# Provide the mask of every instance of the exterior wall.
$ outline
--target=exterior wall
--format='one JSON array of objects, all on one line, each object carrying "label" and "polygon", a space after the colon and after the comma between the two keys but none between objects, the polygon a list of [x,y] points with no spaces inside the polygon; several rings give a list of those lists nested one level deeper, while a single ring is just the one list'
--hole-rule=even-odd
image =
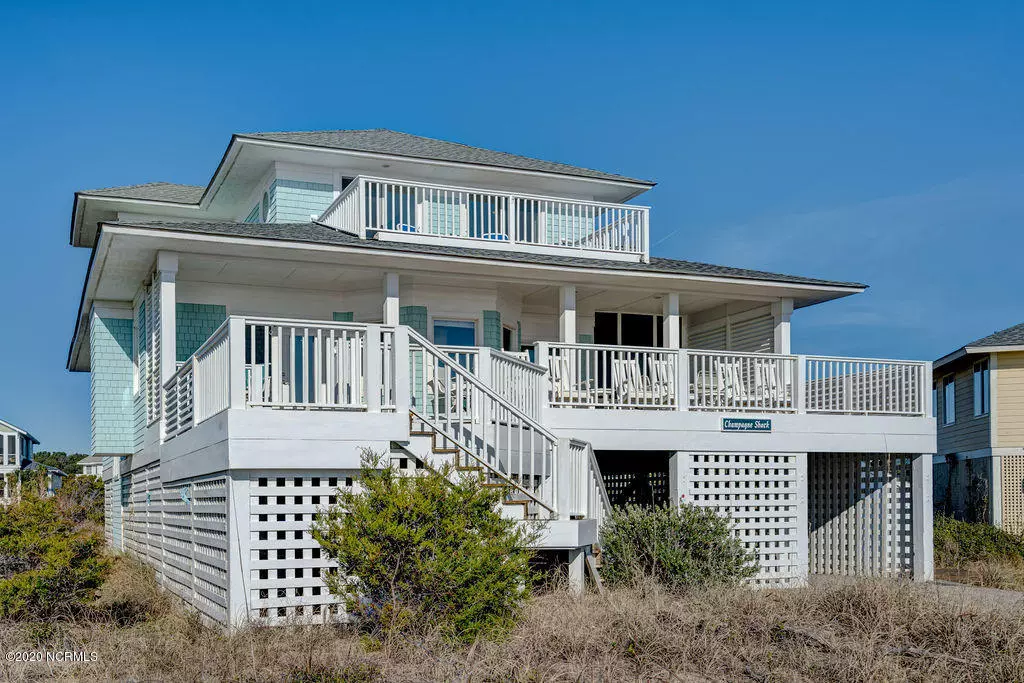
[{"label": "exterior wall", "polygon": [[993,447],[1024,447],[1024,352],[996,353],[993,373],[996,377],[992,384],[995,397],[992,402],[995,419],[995,427],[993,431]]},{"label": "exterior wall", "polygon": [[94,315],[90,331],[92,452],[97,453],[131,453],[134,447],[134,414],[133,391],[134,375],[132,346],[133,340],[133,322],[131,318],[102,318]]},{"label": "exterior wall", "polygon": [[213,333],[226,319],[228,313],[224,305],[184,303],[177,302],[176,307],[175,325],[176,341],[176,361],[182,362],[188,359]]},{"label": "exterior wall", "polygon": [[774,329],[775,323],[770,306],[742,304],[731,304],[700,312],[689,317],[686,348],[729,350],[745,352],[774,353]]},{"label": "exterior wall", "polygon": [[[973,361],[977,358],[967,358],[947,367],[942,368],[935,374],[937,429],[937,453],[941,455],[974,451],[991,446],[990,427],[990,415],[974,416]],[[943,378],[950,374],[955,374],[955,422],[951,425],[944,425],[944,403],[942,391]]]},{"label": "exterior wall", "polygon": [[270,190],[270,210],[267,221],[283,223],[292,222],[302,223],[311,221],[311,215],[319,215],[330,205],[334,198],[332,185],[305,181],[277,178],[272,184]]}]

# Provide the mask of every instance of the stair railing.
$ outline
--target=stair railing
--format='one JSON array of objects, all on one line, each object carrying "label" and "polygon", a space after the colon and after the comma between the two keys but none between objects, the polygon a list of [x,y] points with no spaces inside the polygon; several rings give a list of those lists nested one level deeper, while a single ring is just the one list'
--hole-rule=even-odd
[{"label": "stair railing", "polygon": [[469,455],[487,471],[526,496],[531,501],[548,512],[553,519],[557,517],[557,493],[561,484],[556,465],[558,454],[558,439],[535,420],[462,366],[459,362],[411,329],[409,335],[412,414],[453,445]]},{"label": "stair railing", "polygon": [[571,483],[568,489],[568,512],[571,517],[582,517],[596,519],[599,529],[612,506],[592,445],[588,442],[575,439],[566,439],[564,449],[570,459]]}]

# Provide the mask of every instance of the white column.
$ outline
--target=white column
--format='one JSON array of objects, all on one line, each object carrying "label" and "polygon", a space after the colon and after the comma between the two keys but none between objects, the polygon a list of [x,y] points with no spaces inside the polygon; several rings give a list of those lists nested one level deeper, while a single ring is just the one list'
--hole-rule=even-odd
[{"label": "white column", "polygon": [[680,348],[688,348],[689,342],[689,325],[688,314],[680,314]]},{"label": "white column", "polygon": [[774,352],[778,354],[791,354],[791,346],[790,321],[793,309],[793,298],[784,298],[772,304],[772,314],[774,321]]},{"label": "white column", "polygon": [[679,295],[676,293],[670,293],[663,296],[663,342],[664,348],[675,349],[680,348],[680,328]]},{"label": "white column", "polygon": [[162,251],[157,254],[157,277],[160,317],[160,349],[161,353],[160,366],[161,385],[169,380],[176,373],[176,294],[175,289],[176,273],[178,269],[178,254]]},{"label": "white column", "polygon": [[586,555],[585,548],[577,548],[569,550],[568,574],[569,588],[573,593],[582,594],[585,587],[585,569]]},{"label": "white column", "polygon": [[914,456],[912,466],[912,484],[911,489],[913,561],[913,577],[915,581],[929,581],[934,579],[933,540],[933,501],[932,478],[932,454],[919,454]]},{"label": "white column", "polygon": [[670,456],[669,465],[669,478],[670,500],[673,504],[677,505],[684,502],[688,502],[685,496],[688,486],[688,479],[689,471],[688,466],[689,454],[686,452],[675,452]]},{"label": "white column", "polygon": [[399,308],[400,304],[399,293],[399,277],[397,273],[389,272],[385,273],[383,287],[384,300],[383,305],[383,324],[388,325],[399,325]]},{"label": "white column", "polygon": [[576,324],[576,290],[575,286],[564,285],[560,288],[559,299],[559,341],[566,343],[577,343]]},{"label": "white column", "polygon": [[796,542],[797,568],[800,584],[805,583],[808,577],[809,571],[809,466],[807,453],[795,453],[797,504],[797,535]]}]

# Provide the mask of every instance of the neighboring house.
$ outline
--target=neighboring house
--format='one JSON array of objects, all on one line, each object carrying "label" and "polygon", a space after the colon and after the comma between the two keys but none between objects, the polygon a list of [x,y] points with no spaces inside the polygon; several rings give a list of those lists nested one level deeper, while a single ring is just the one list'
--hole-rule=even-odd
[{"label": "neighboring house", "polygon": [[82,475],[99,477],[102,478],[103,472],[103,465],[104,459],[102,456],[92,455],[80,460],[78,463]]},{"label": "neighboring house", "polygon": [[934,383],[938,438],[934,469],[934,498],[937,511],[974,521],[985,521],[1015,532],[1024,532],[1024,324],[1019,324],[974,341],[934,362]]},{"label": "neighboring house", "polygon": [[813,573],[931,576],[931,459],[936,447],[928,362],[793,355],[789,344],[792,312],[863,291],[865,285],[652,257],[648,208],[628,202],[654,186],[648,181],[384,130],[234,135],[208,186],[153,183],[75,193],[70,242],[92,252],[68,359],[70,370],[91,372],[93,456],[103,457],[108,541],[152,562],[162,583],[214,621],[322,619],[339,610],[321,579],[331,565],[307,531],[314,513],[334,501],[337,488],[358,488],[359,455],[364,447],[387,454],[394,466],[413,469],[455,461],[462,474],[509,487],[501,512],[532,526],[544,521],[537,551],[568,556],[572,580],[579,584],[601,521],[612,504],[688,502],[732,515],[737,535],[760,556],[759,584],[796,585]]},{"label": "neighboring house", "polygon": [[16,475],[34,464],[32,460],[33,447],[40,443],[26,431],[0,419],[0,503],[8,502],[15,496],[17,488],[17,478],[8,475]]}]

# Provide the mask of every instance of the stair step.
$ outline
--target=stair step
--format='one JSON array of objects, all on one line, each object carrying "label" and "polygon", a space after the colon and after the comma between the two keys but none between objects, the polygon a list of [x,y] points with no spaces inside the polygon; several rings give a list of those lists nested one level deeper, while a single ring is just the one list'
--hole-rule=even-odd
[{"label": "stair step", "polygon": [[460,452],[458,448],[444,448],[432,447],[432,452],[436,454],[456,454]]},{"label": "stair step", "polygon": [[485,482],[480,485],[486,488],[504,488],[506,485],[503,483]]},{"label": "stair step", "polygon": [[456,469],[458,471],[468,471],[483,472],[483,468],[479,466],[457,466]]},{"label": "stair step", "polygon": [[410,436],[431,436],[435,433],[432,431],[410,431]]}]

